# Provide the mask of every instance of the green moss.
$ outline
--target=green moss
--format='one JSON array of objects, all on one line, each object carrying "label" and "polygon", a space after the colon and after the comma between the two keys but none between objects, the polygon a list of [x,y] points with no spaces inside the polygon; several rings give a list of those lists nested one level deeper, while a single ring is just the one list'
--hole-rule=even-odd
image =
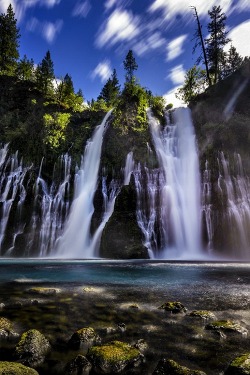
[{"label": "green moss", "polygon": [[168,301],[159,307],[158,309],[163,309],[167,311],[170,311],[174,313],[185,312],[187,310],[184,305],[179,302],[173,301]]},{"label": "green moss", "polygon": [[204,319],[214,319],[215,317],[215,316],[212,312],[205,310],[196,310],[192,311],[189,315],[189,316],[194,317],[198,317]]},{"label": "green moss", "polygon": [[179,365],[178,363],[173,360],[169,359],[163,359],[158,363],[157,367],[153,373],[153,375],[161,375],[165,374],[172,375],[207,375],[202,371],[196,370],[192,370],[184,366]]},{"label": "green moss", "polygon": [[250,354],[248,353],[249,354],[244,354],[240,356],[235,358],[231,363],[230,366],[233,367],[243,367],[244,369],[249,371],[250,374]]},{"label": "green moss", "polygon": [[93,346],[93,347],[89,349],[88,356],[94,357],[99,360],[107,362],[112,363],[123,361],[128,361],[136,359],[140,354],[139,350],[126,343],[118,341],[115,341],[108,343],[101,346]]},{"label": "green moss", "polygon": [[230,320],[222,320],[220,321],[215,321],[207,325],[206,324],[206,329],[211,330],[220,330],[231,331],[244,334],[245,333],[248,331],[238,323]]},{"label": "green moss", "polygon": [[0,317],[0,330],[10,331],[13,327],[13,324],[7,319],[3,317]]},{"label": "green moss", "polygon": [[0,362],[0,375],[38,375],[38,372],[35,370],[18,363],[3,361],[4,362]]}]

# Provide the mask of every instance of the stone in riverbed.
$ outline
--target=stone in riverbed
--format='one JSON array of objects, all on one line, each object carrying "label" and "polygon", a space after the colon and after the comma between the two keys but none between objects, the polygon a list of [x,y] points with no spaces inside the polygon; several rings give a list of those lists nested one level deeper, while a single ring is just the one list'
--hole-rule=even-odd
[{"label": "stone in riverbed", "polygon": [[206,375],[206,373],[202,371],[198,370],[192,370],[186,367],[180,365],[176,362],[174,360],[168,359],[163,359],[161,360],[160,360],[156,368],[153,373],[153,375]]},{"label": "stone in riverbed", "polygon": [[71,375],[88,374],[92,366],[85,356],[81,355],[78,355],[68,363],[65,368],[65,375]]},{"label": "stone in riverbed", "polygon": [[61,292],[62,291],[58,288],[41,287],[32,287],[34,288],[30,288],[28,291],[35,294],[46,295],[54,295]]},{"label": "stone in riverbed", "polygon": [[229,365],[229,366],[225,372],[225,375],[249,375],[250,373],[250,353],[249,353],[236,357]]},{"label": "stone in riverbed", "polygon": [[87,348],[92,345],[95,344],[99,344],[101,341],[100,337],[96,334],[95,330],[91,327],[84,327],[74,332],[68,343],[71,347],[76,349],[83,348]]},{"label": "stone in riverbed", "polygon": [[44,335],[37,330],[32,329],[22,334],[21,338],[15,349],[15,353],[18,360],[25,365],[32,367],[35,367],[41,364],[44,360],[46,355],[50,349],[50,345],[48,340],[46,339]]},{"label": "stone in riverbed", "polygon": [[239,323],[229,320],[223,320],[219,321],[215,321],[208,324],[204,327],[208,330],[220,331],[229,332],[239,333],[245,335],[248,333],[247,329],[239,324]]},{"label": "stone in riverbed", "polygon": [[179,302],[175,301],[170,301],[161,305],[158,309],[164,309],[165,311],[169,311],[173,313],[182,313],[187,311],[187,310],[183,304]]},{"label": "stone in riverbed", "polygon": [[189,315],[189,316],[194,317],[200,318],[205,320],[214,319],[215,319],[215,317],[214,313],[211,312],[206,310],[196,310],[192,311]]},{"label": "stone in riverbed", "polygon": [[39,375],[37,371],[31,368],[25,366],[19,363],[3,361],[0,361],[0,375]]},{"label": "stone in riverbed", "polygon": [[13,330],[13,325],[11,321],[6,318],[2,317],[0,317],[0,338],[5,338],[16,337],[20,335]]},{"label": "stone in riverbed", "polygon": [[93,366],[96,371],[101,371],[108,374],[111,373],[119,373],[125,369],[136,367],[139,365],[144,357],[138,349],[126,343],[119,341],[112,341],[112,342],[99,346],[94,346],[90,348],[87,354],[87,359],[91,362]]}]

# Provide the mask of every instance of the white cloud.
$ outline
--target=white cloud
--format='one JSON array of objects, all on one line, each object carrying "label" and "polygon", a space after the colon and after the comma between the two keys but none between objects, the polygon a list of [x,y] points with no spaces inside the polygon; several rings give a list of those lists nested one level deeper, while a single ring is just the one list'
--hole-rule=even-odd
[{"label": "white cloud", "polygon": [[98,33],[96,43],[98,47],[102,47],[108,44],[113,45],[118,42],[131,40],[139,34],[139,19],[130,12],[120,9],[115,9],[106,21],[101,27]]},{"label": "white cloud", "polygon": [[[239,54],[244,57],[246,56],[250,56],[250,46],[249,42],[250,28],[250,19],[240,24],[234,28],[229,31],[228,36],[232,41],[232,44],[236,49]],[[228,49],[229,47],[229,43],[227,47]]]},{"label": "white cloud", "polygon": [[88,0],[87,0],[82,3],[80,3],[78,2],[75,6],[72,12],[72,15],[75,16],[83,17],[83,18],[87,17],[88,14],[91,8],[91,6]]},{"label": "white cloud", "polygon": [[111,76],[112,72],[111,65],[109,60],[105,60],[101,62],[100,62],[96,67],[91,74],[92,79],[96,78],[94,77],[98,77],[100,78],[102,83],[103,83]]},{"label": "white cloud", "polygon": [[183,44],[187,37],[187,34],[184,34],[174,39],[170,42],[169,43],[167,47],[167,61],[170,61],[174,59],[184,52],[183,45]]},{"label": "white cloud", "polygon": [[133,47],[133,48],[138,56],[142,56],[144,54],[153,50],[155,50],[165,45],[166,41],[159,32],[154,32],[153,34],[147,35],[142,35],[142,39],[137,41],[136,42]]},{"label": "white cloud", "polygon": [[166,78],[170,79],[171,80],[173,84],[178,85],[183,84],[183,83],[185,79],[185,73],[186,73],[183,67],[183,65],[178,65],[171,69],[170,73],[169,74]]},{"label": "white cloud", "polygon": [[116,0],[107,0],[104,5],[105,7],[105,9],[109,9],[113,7],[115,4],[116,6]]},{"label": "white cloud", "polygon": [[175,95],[177,91],[181,86],[177,86],[175,87],[167,92],[167,93],[163,95],[164,99],[166,100],[166,104],[168,104],[172,103],[174,107],[175,108],[180,107],[187,106],[184,102],[177,98],[176,99],[176,95]]},{"label": "white cloud", "polygon": [[63,21],[62,20],[58,20],[54,23],[45,21],[46,22],[41,22],[37,19],[36,18],[32,18],[27,24],[26,29],[33,32],[37,31],[40,32],[45,39],[50,43],[53,43],[57,35],[61,30],[63,25]]}]

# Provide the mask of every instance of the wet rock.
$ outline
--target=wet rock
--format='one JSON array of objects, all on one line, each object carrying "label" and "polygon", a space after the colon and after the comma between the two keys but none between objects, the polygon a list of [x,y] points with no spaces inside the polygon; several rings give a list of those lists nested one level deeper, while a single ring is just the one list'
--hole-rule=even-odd
[{"label": "wet rock", "polygon": [[138,349],[139,351],[143,353],[144,352],[148,349],[148,345],[146,341],[143,339],[139,339],[134,345],[134,347]]},{"label": "wet rock", "polygon": [[183,304],[179,302],[174,301],[172,302],[167,302],[161,305],[158,309],[164,309],[165,311],[169,311],[173,313],[182,313],[187,311],[187,310]]},{"label": "wet rock", "polygon": [[101,341],[100,337],[96,334],[95,330],[91,327],[86,327],[78,330],[73,334],[69,341],[69,346],[76,349],[83,348],[87,348],[92,345],[95,344],[99,344]]},{"label": "wet rock", "polygon": [[19,363],[3,361],[4,362],[0,361],[0,375],[39,375],[37,371],[31,368],[25,366]]},{"label": "wet rock", "polygon": [[128,306],[130,307],[128,308],[135,309],[139,309],[139,305],[137,304],[132,304]]},{"label": "wet rock", "polygon": [[153,373],[153,375],[206,375],[206,373],[202,371],[198,370],[192,370],[186,367],[180,365],[176,362],[174,360],[168,359],[163,359],[161,360],[160,360],[156,368]]},{"label": "wet rock", "polygon": [[5,306],[5,304],[4,303],[0,303],[0,310],[4,308]]},{"label": "wet rock", "polygon": [[7,338],[16,337],[20,335],[13,330],[13,325],[11,321],[6,318],[2,317],[0,317],[0,339],[3,338]]},{"label": "wet rock", "polygon": [[48,341],[43,334],[41,334],[38,330],[32,329],[22,334],[21,338],[15,349],[15,353],[18,360],[22,363],[26,365],[31,367],[35,367],[41,364],[44,360],[46,355],[50,349],[50,345]]},{"label": "wet rock", "polygon": [[189,315],[189,316],[194,317],[200,318],[205,320],[214,319],[215,319],[215,317],[214,313],[211,312],[206,310],[196,310],[192,311]]},{"label": "wet rock", "polygon": [[65,374],[68,375],[85,375],[89,374],[89,372],[92,366],[85,356],[81,355],[78,355],[68,363],[65,368]]},{"label": "wet rock", "polygon": [[29,292],[36,294],[43,295],[54,295],[61,292],[62,291],[58,288],[39,287],[34,287],[29,289]]},{"label": "wet rock", "polygon": [[249,353],[236,357],[229,365],[229,366],[225,372],[225,375],[249,375],[250,373],[250,353]]},{"label": "wet rock", "polygon": [[118,323],[117,326],[118,330],[122,332],[125,332],[126,328],[126,327],[125,323]]},{"label": "wet rock", "polygon": [[239,323],[229,320],[223,320],[219,321],[215,321],[206,325],[205,328],[208,330],[220,331],[229,332],[239,333],[245,335],[247,334],[247,329],[239,324]]},{"label": "wet rock", "polygon": [[101,371],[104,373],[119,373],[125,369],[126,369],[138,366],[142,362],[143,356],[138,349],[126,343],[119,341],[112,341],[112,342],[99,346],[94,346],[90,348],[87,354],[87,359],[91,362],[93,366],[96,371]]}]

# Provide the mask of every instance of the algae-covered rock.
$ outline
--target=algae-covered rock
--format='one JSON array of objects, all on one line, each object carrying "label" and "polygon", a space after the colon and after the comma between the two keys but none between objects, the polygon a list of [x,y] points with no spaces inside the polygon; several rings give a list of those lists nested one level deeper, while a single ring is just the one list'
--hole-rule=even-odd
[{"label": "algae-covered rock", "polygon": [[214,313],[211,312],[206,310],[193,310],[189,315],[189,316],[194,317],[200,318],[205,320],[214,319],[215,319],[215,317]]},{"label": "algae-covered rock", "polygon": [[61,290],[58,288],[41,287],[34,287],[29,289],[29,292],[36,294],[45,295],[54,295],[58,293],[60,293]]},{"label": "algae-covered rock", "polygon": [[85,356],[81,355],[78,355],[74,358],[66,365],[65,370],[65,374],[68,375],[75,375],[86,374],[90,370],[92,366]]},{"label": "algae-covered rock", "polygon": [[243,334],[247,334],[247,329],[239,324],[239,323],[229,320],[223,320],[219,321],[215,321],[208,324],[204,327],[208,330],[213,330],[217,331],[219,330],[227,332],[233,332]]},{"label": "algae-covered rock", "polygon": [[19,363],[3,361],[0,361],[0,375],[39,375],[37,371],[31,368],[25,366]]},{"label": "algae-covered rock", "polygon": [[0,317],[0,338],[7,338],[14,337],[18,336],[18,332],[17,334],[13,329],[13,325],[11,321],[6,318],[2,317]]},{"label": "algae-covered rock", "polygon": [[236,357],[229,365],[229,366],[225,372],[225,375],[249,375],[250,373],[250,353],[249,353]]},{"label": "algae-covered rock", "polygon": [[91,327],[85,327],[80,329],[73,333],[73,334],[69,341],[69,345],[74,348],[77,349],[84,347],[86,348],[94,344],[99,344],[101,341],[100,337],[96,334],[95,330]]},{"label": "algae-covered rock", "polygon": [[161,360],[160,360],[156,368],[153,373],[153,375],[206,375],[206,373],[202,371],[198,370],[192,370],[186,367],[180,365],[176,362],[174,360],[168,359],[163,359]]},{"label": "algae-covered rock", "polygon": [[21,338],[17,345],[15,349],[16,356],[20,362],[31,367],[35,367],[41,364],[44,360],[46,355],[50,349],[50,345],[48,340],[46,339],[44,335],[37,330],[32,329],[22,334]]},{"label": "algae-covered rock", "polygon": [[169,311],[173,313],[182,313],[187,311],[187,310],[183,304],[175,301],[171,302],[170,301],[163,304],[158,308],[160,309],[164,309],[165,311]]},{"label": "algae-covered rock", "polygon": [[141,363],[143,356],[138,349],[126,343],[119,341],[112,341],[112,342],[99,346],[94,346],[90,348],[87,354],[87,357],[97,371],[101,371],[105,373],[118,373],[125,369],[137,366]]}]

